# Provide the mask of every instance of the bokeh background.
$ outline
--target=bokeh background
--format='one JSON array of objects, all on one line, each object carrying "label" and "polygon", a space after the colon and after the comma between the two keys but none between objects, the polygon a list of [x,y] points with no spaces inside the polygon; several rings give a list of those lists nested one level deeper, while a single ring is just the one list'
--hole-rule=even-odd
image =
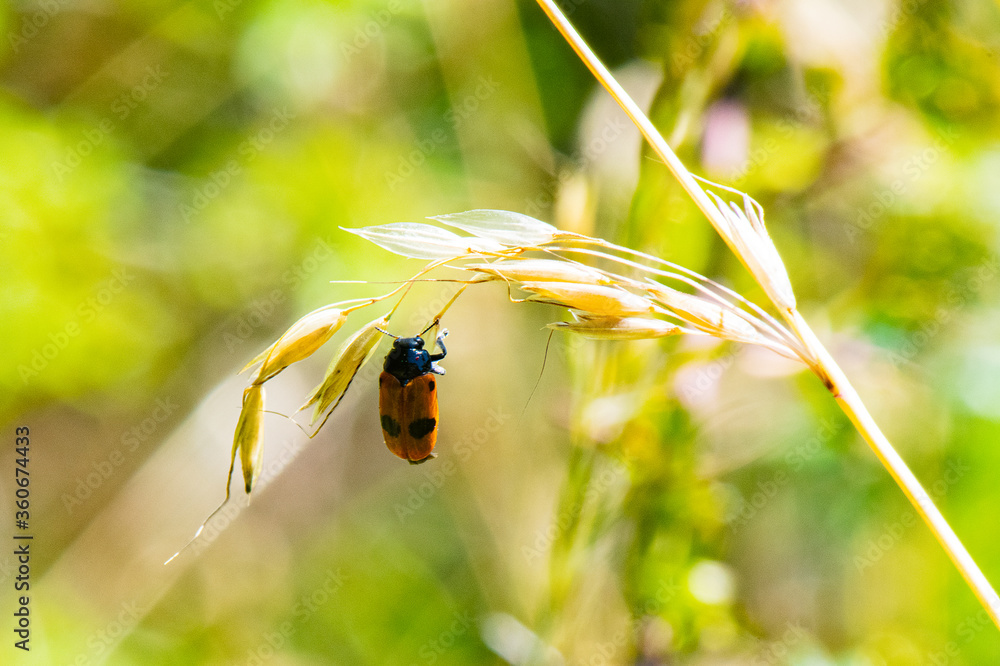
[{"label": "bokeh background", "polygon": [[[940,548],[815,377],[765,351],[695,339],[619,344],[554,339],[534,396],[553,308],[511,304],[501,285],[470,289],[450,312],[437,461],[411,468],[385,450],[378,430],[374,365],[363,372],[321,434],[311,441],[280,415],[267,416],[265,477],[249,508],[240,494],[181,558],[162,566],[221,500],[244,379],[236,372],[298,317],[323,303],[380,293],[385,285],[331,284],[331,280],[392,281],[420,268],[339,230],[477,208],[511,209],[680,262],[764,302],[760,292],[531,1],[170,1],[45,0],[5,3],[0,11],[0,308],[3,522],[13,534],[14,427],[31,427],[32,651],[12,649],[13,548],[2,547],[3,663],[106,664],[987,664],[1000,657],[1000,638]],[[890,438],[930,490],[989,578],[999,584],[1000,290],[997,229],[1000,216],[1000,11],[995,3],[960,0],[732,2],[575,0],[562,6],[695,172],[747,191],[761,201],[807,318],[838,358]],[[318,354],[267,385],[268,408],[291,414],[319,379],[343,336],[381,312],[364,312]],[[455,290],[450,283],[417,286],[395,320],[399,333],[414,334]]]}]

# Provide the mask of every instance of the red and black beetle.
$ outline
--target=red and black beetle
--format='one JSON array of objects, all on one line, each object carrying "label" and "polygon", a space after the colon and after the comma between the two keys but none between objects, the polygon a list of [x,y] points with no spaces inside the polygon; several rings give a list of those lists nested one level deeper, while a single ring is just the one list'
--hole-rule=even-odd
[{"label": "red and black beetle", "polygon": [[395,338],[392,348],[386,356],[382,372],[379,379],[379,413],[385,443],[391,452],[415,465],[435,457],[432,451],[436,443],[438,420],[438,407],[435,375],[444,375],[446,371],[435,363],[444,358],[447,352],[443,342],[448,330],[443,330],[437,338],[436,343],[441,353],[432,354],[424,348],[424,341],[420,335],[406,338],[389,335]]}]

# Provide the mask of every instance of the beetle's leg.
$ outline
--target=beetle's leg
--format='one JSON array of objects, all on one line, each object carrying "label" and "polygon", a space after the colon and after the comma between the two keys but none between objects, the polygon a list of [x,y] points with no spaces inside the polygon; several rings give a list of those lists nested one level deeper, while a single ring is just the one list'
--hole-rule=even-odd
[{"label": "beetle's leg", "polygon": [[[430,355],[430,361],[437,361],[445,358],[447,351],[444,344],[444,339],[448,334],[447,328],[438,335],[435,343],[442,353]],[[443,371],[437,374],[444,374]]]}]

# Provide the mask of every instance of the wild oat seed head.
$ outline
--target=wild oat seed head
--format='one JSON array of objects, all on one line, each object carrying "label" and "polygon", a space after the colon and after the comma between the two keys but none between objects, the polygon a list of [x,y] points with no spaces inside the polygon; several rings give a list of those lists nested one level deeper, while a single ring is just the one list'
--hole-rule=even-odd
[{"label": "wild oat seed head", "polygon": [[503,251],[504,246],[492,239],[469,236],[462,236],[436,226],[418,223],[394,223],[353,229],[347,227],[342,229],[366,239],[384,249],[404,257],[429,260],[441,260],[455,258],[472,253],[477,254]]},{"label": "wild oat seed head", "polygon": [[726,308],[716,301],[678,291],[666,286],[651,281],[646,285],[648,291],[655,299],[681,319],[691,324],[697,329],[714,336],[744,342],[761,341],[761,336],[755,327],[735,310]]},{"label": "wild oat seed head", "polygon": [[310,423],[315,423],[326,410],[335,408],[345,393],[354,377],[373,355],[383,335],[378,329],[383,328],[388,324],[389,316],[385,315],[365,325],[344,343],[332,361],[322,382],[313,392],[300,411],[317,404]]},{"label": "wild oat seed head", "polygon": [[598,316],[621,317],[632,315],[652,314],[655,310],[653,303],[647,299],[620,288],[614,287],[564,282],[534,282],[523,282],[519,288],[533,293],[529,300],[541,302],[551,302]]},{"label": "wild oat seed head", "polygon": [[263,362],[254,379],[255,384],[262,383],[273,377],[290,365],[308,357],[316,351],[332,337],[347,319],[348,314],[343,310],[329,306],[325,306],[305,315],[294,324],[272,345],[266,349],[241,370],[241,373],[261,362]]},{"label": "wild oat seed head", "polygon": [[678,334],[682,332],[679,327],[662,320],[643,317],[594,317],[578,316],[576,321],[551,323],[546,326],[554,330],[561,330],[580,335],[586,338],[598,340],[634,340],[664,337]]},{"label": "wild oat seed head", "polygon": [[795,296],[785,267],[764,225],[762,217],[762,208],[759,216],[756,202],[744,195],[745,211],[732,203],[728,203],[712,192],[708,192],[714,199],[718,209],[727,226],[719,231],[730,241],[738,255],[772,300],[778,307],[788,311],[794,310],[796,306]]},{"label": "wild oat seed head", "polygon": [[552,241],[561,233],[556,227],[526,215],[504,210],[478,209],[459,213],[434,216],[430,218],[449,226],[463,230],[481,239],[487,239],[509,247],[536,247]]},{"label": "wild oat seed head", "polygon": [[514,259],[485,263],[465,264],[462,268],[498,277],[505,280],[523,282],[527,281],[542,282],[567,282],[585,284],[610,285],[614,282],[608,277],[596,270],[570,261],[547,259]]},{"label": "wild oat seed head", "polygon": [[245,492],[249,495],[261,472],[263,460],[263,434],[264,390],[262,384],[255,384],[244,390],[242,409],[235,432],[231,463],[231,469],[238,451],[245,485]]}]

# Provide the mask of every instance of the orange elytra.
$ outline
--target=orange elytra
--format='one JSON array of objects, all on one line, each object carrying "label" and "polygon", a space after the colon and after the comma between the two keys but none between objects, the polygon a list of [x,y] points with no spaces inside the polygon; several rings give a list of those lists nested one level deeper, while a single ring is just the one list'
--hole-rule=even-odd
[{"label": "orange elytra", "polygon": [[438,407],[435,375],[442,375],[446,372],[435,362],[444,358],[447,353],[443,341],[448,331],[442,331],[435,342],[440,349],[440,354],[430,354],[424,347],[424,341],[420,335],[408,338],[395,337],[392,349],[387,354],[379,381],[379,411],[384,440],[389,450],[397,456],[415,465],[435,457],[432,451],[436,443],[438,420]]}]

